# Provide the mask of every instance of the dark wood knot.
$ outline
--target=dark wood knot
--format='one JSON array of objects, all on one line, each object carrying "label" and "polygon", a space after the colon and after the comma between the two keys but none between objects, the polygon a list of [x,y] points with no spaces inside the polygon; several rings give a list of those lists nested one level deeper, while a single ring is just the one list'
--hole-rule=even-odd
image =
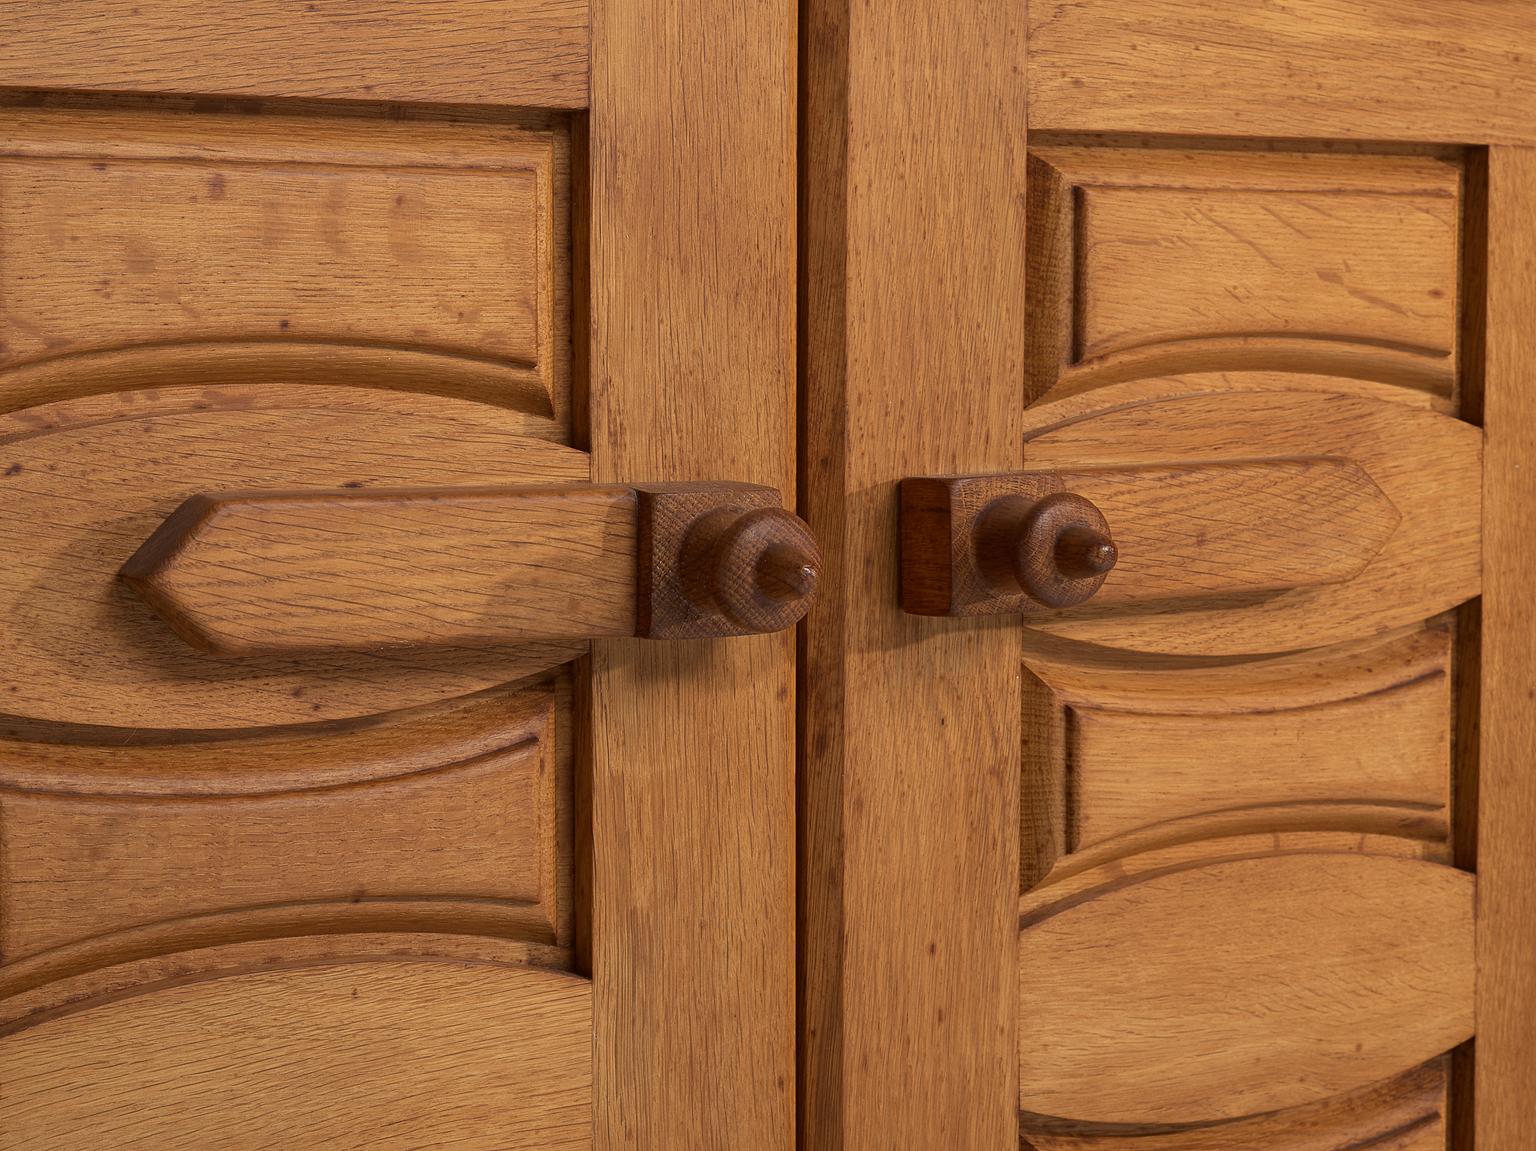
[{"label": "dark wood knot", "polygon": [[750,509],[727,507],[705,514],[690,530],[684,546],[683,577],[689,598],[702,607],[714,606],[733,623],[749,632],[764,633],[782,630],[798,622],[810,608],[818,592],[822,561],[817,543],[806,524],[790,511],[773,507]]},{"label": "dark wood knot", "polygon": [[1062,609],[1084,603],[1096,593],[1120,557],[1104,516],[1092,502],[1074,493],[1058,492],[1034,500],[1018,495],[1000,497],[984,508],[976,523],[975,536],[978,566],[988,580],[1001,590],[1012,592],[1019,588],[1042,606]]}]

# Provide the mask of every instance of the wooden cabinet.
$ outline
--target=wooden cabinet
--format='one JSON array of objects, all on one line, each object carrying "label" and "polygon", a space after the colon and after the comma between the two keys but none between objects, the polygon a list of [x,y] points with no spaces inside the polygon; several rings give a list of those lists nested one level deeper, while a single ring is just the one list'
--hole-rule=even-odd
[{"label": "wooden cabinet", "polygon": [[851,0],[255,0],[245,3],[14,0],[0,12],[0,1015],[0,1150],[631,1148],[648,1151],[1522,1151],[1536,1145],[1536,583],[1530,575],[1536,517],[1536,17],[1500,0],[1383,0],[856,3]]}]

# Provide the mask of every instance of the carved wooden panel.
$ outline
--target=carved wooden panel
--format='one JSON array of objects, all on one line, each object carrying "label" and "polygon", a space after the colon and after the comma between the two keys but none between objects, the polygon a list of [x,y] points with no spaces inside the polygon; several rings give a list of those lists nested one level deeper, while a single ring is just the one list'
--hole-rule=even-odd
[{"label": "carved wooden panel", "polygon": [[[117,577],[122,564],[178,505],[197,492],[252,488],[292,491],[575,484],[590,480],[590,457],[571,443],[568,125],[544,115],[387,116],[380,112],[190,111],[186,105],[31,107],[0,103],[0,532],[8,542],[0,584],[0,928],[0,1126],[8,1146],[234,1147],[227,1139],[365,1146],[382,1121],[423,1144],[473,1128],[487,1148],[591,1145],[591,992],[568,971],[577,965],[576,669],[581,642],[527,642],[492,650],[366,645],[230,659],[191,649]],[[87,1057],[113,1067],[79,1090]],[[187,1061],[201,1058],[230,1070],[200,1077]],[[375,1109],[348,1117],[342,1095]]]},{"label": "carved wooden panel", "polygon": [[[127,995],[102,995],[66,1004],[0,1043],[0,1124],[8,1151],[95,1147],[236,1151],[253,1146],[351,1148],[450,1146],[470,1151],[574,1151],[592,1146],[591,990],[589,982],[568,974],[460,955],[449,943],[434,953],[385,957],[341,953],[275,966],[251,954],[204,956],[213,970],[196,978],[129,986]],[[388,949],[389,938],[366,941]]]},{"label": "carved wooden panel", "polygon": [[1450,160],[1420,155],[1357,155],[1314,152],[1069,146],[1036,147],[1030,154],[1029,278],[1032,310],[1031,393],[1037,395],[1084,372],[1104,373],[1166,355],[1184,371],[1200,370],[1204,358],[1221,353],[1227,366],[1296,366],[1346,361],[1361,348],[1379,361],[1373,370],[1447,398],[1454,388],[1459,298],[1460,167]]},{"label": "carved wooden panel", "polygon": [[1369,644],[1242,665],[1141,670],[1030,660],[1025,678],[1022,858],[1026,891],[1059,865],[1071,870],[1149,847],[1188,839],[1294,829],[1349,829],[1402,835],[1422,845],[1426,858],[1446,859],[1450,817],[1452,628],[1440,622]]},{"label": "carved wooden panel", "polygon": [[[260,908],[267,915],[282,906],[340,920],[388,905],[398,912],[430,916],[448,901],[465,901],[498,911],[503,927],[531,940],[554,943],[559,925],[561,872],[569,872],[568,797],[559,798],[554,692],[524,691],[499,727],[494,750],[426,767],[375,759],[295,781],[292,769],[273,772],[250,767],[196,780],[146,779],[125,794],[127,781],[79,780],[55,773],[49,791],[0,788],[0,962],[12,963],[48,950],[113,932],[167,930],[174,921]],[[269,745],[270,762],[286,766],[283,747]]]},{"label": "carved wooden panel", "polygon": [[1310,1104],[1402,1074],[1471,1037],[1473,1015],[1473,879],[1465,873],[1436,864],[1332,847],[1300,837],[1278,837],[1273,852],[1254,847],[1102,880],[1103,887],[1025,913],[1020,943],[1022,1045],[1020,1072],[1021,1109],[1026,1113],[1109,1124],[1197,1124],[1245,1117]]},{"label": "carved wooden panel", "polygon": [[[1235,566],[1194,531],[1167,565],[1169,586],[1190,589],[1153,603],[1110,592],[1158,497],[1231,544],[1241,501],[1164,482],[1128,503],[1107,483],[1092,490],[1121,554],[1096,601],[1025,620],[1021,841],[1019,1087],[1024,1146],[1040,1151],[1390,1148],[1413,1151],[1444,1148],[1454,1106],[1449,1052],[1472,1035],[1474,878],[1463,869],[1458,693],[1467,635],[1454,610],[1480,590],[1481,432],[1461,420],[1463,179],[1459,155],[1079,139],[1040,146],[1030,157],[1032,335],[1026,468],[1076,477],[1075,492],[1100,468],[1130,489],[1155,467],[1333,459],[1356,464],[1390,507],[1383,543],[1351,526],[1333,495],[1308,502],[1273,487]],[[1227,571],[1284,539],[1294,516],[1363,561],[1332,584],[1236,594]]]},{"label": "carved wooden panel", "polygon": [[[562,129],[511,124],[359,121],[340,117],[179,115],[157,112],[0,108],[0,393],[16,391],[15,368],[68,358],[155,351],[141,366],[147,384],[185,360],[262,363],[250,343],[278,343],[286,362],[313,372],[342,360],[362,370],[410,353],[418,377],[434,374],[517,392],[536,382],[543,395],[538,414],[564,416],[569,398],[568,138]],[[69,365],[76,374],[95,373],[98,362],[86,358]]]}]

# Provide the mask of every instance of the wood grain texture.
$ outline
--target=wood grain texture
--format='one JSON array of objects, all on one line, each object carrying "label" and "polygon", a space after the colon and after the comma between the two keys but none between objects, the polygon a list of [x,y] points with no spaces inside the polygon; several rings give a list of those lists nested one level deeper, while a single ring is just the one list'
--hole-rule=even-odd
[{"label": "wood grain texture", "polygon": [[1448,1060],[1441,1057],[1398,1077],[1317,1103],[1234,1122],[1162,1132],[1093,1129],[1092,1125],[1054,1123],[1025,1116],[1022,1151],[1251,1151],[1446,1151]]},{"label": "wood grain texture", "polygon": [[1119,0],[1111,5],[1052,0],[1030,6],[1030,108],[1032,129],[1170,133],[1249,137],[1530,143],[1536,102],[1536,74],[1529,65],[1529,46],[1536,38],[1536,12],[1497,0],[1448,0],[1432,5],[1401,5],[1389,0],[1302,0],[1282,5],[1213,5],[1200,0]]},{"label": "wood grain texture", "polygon": [[233,492],[195,495],[172,513],[125,563],[119,574],[189,643],[210,652],[233,655],[413,645],[488,646],[529,638],[583,639],[636,633],[637,501],[633,490],[623,486],[573,485],[564,487]]},{"label": "wood grain texture", "polygon": [[[1081,471],[1007,473],[991,476],[908,478],[902,481],[902,607],[923,614],[1035,614],[1092,600],[1095,607],[1169,605],[1192,599],[1208,604],[1226,597],[1344,582],[1361,574],[1400,525],[1401,514],[1364,471],[1348,460],[1303,457]],[[1086,500],[1097,536],[1113,549],[1110,569],[1077,577],[1083,590],[1066,602],[1036,593],[1050,587],[1028,577],[1035,566],[1057,566],[1062,538],[1054,531],[1034,539],[1032,511],[1056,499]],[[1070,588],[1074,581],[1062,572],[1059,582]]]},{"label": "wood grain texture", "polygon": [[1476,1151],[1514,1151],[1536,1143],[1536,1112],[1529,1103],[1536,1094],[1536,925],[1536,839],[1530,831],[1536,816],[1536,708],[1533,704],[1533,654],[1536,650],[1536,605],[1530,578],[1536,528],[1536,399],[1531,379],[1536,353],[1530,317],[1536,307],[1536,151],[1496,148],[1489,152],[1487,297],[1485,585],[1482,606],[1481,730],[1476,855],[1479,878],[1479,1009],[1476,1054]]},{"label": "wood grain texture", "polygon": [[500,964],[405,958],[254,969],[139,988],[135,994],[84,1005],[0,1039],[0,1121],[8,1151],[103,1147],[160,1151],[270,1151],[298,1146],[323,1146],[345,1151],[391,1145],[508,1151],[590,1148],[591,1144],[591,992],[588,982],[568,974]]},{"label": "wood grain texture", "polygon": [[508,105],[581,109],[586,105],[589,54],[588,6],[579,0],[441,0],[405,7],[376,0],[331,0],[321,3],[160,0],[148,5],[125,0],[87,0],[62,10],[41,0],[8,3],[0,23],[0,86]]},{"label": "wood grain texture", "polygon": [[[1315,654],[1215,668],[1136,670],[1030,660],[1025,699],[1024,784],[1023,857],[1036,863],[1024,871],[1026,889],[1056,863],[1082,867],[1085,856],[1105,859],[1203,835],[1327,826],[1405,835],[1445,845],[1449,837],[1452,638],[1448,626],[1417,629],[1356,652]],[[1058,738],[1041,738],[1042,730],[1060,731]]]},{"label": "wood grain texture", "polygon": [[1015,925],[1019,639],[996,623],[904,617],[897,603],[897,482],[904,476],[1020,467],[1024,392],[1024,12],[1012,2],[919,3],[891,10],[847,0],[804,0],[802,14],[804,121],[802,209],[804,513],[826,551],[826,596],[805,624],[802,746],[802,1114],[804,1147],[882,1151],[1012,1147],[1017,1142]]},{"label": "wood grain texture", "polygon": [[[0,269],[0,369],[139,346],[191,352],[260,342],[278,356],[294,344],[379,361],[389,349],[414,351],[419,374],[437,363],[517,389],[533,385],[546,393],[542,410],[564,424],[569,405],[568,133],[564,127],[287,114],[240,115],[167,111],[0,108],[0,230],[7,256]],[[82,376],[98,371],[96,362],[75,362]]]},{"label": "wood grain texture", "polygon": [[[572,676],[563,673],[539,684],[514,683],[459,702],[358,725],[305,725],[263,733],[179,733],[179,741],[126,742],[120,733],[101,742],[77,732],[69,742],[6,739],[0,779],[0,812],[20,816],[8,835],[0,826],[0,851],[14,861],[4,875],[33,881],[0,902],[0,937],[17,942],[48,937],[56,944],[27,956],[9,944],[0,958],[0,996],[12,996],[123,963],[186,955],[181,973],[196,973],[195,951],[215,944],[331,933],[434,932],[553,939],[568,948],[574,935]],[[476,889],[508,892],[511,884],[523,885],[532,902],[469,898]],[[394,839],[382,833],[406,818],[397,805],[420,817]],[[156,818],[180,834],[161,851]],[[373,823],[352,817],[351,803],[377,816]],[[460,792],[468,789],[490,809],[483,813]],[[117,827],[144,830],[120,836]]]},{"label": "wood grain texture", "polygon": [[201,915],[298,904],[428,903],[500,905],[503,929],[537,942],[556,942],[562,871],[570,871],[569,836],[560,834],[554,693],[529,691],[516,702],[522,723],[508,726],[504,747],[463,761],[440,763],[424,770],[387,770],[340,785],[267,778],[259,770],[204,786],[163,783],[121,795],[105,780],[97,791],[0,788],[0,963],[7,964],[67,943]]},{"label": "wood grain texture", "polygon": [[[1446,610],[1476,595],[1480,585],[1481,435],[1476,427],[1444,414],[1399,402],[1400,389],[1336,378],[1279,372],[1211,372],[1108,385],[1029,408],[1024,453],[1030,469],[1086,471],[1254,460],[1335,457],[1350,461],[1379,489],[1400,517],[1386,544],[1347,582],[1241,597],[1179,597],[1162,604],[1120,606],[1110,602],[1116,583],[1134,570],[1136,516],[1120,504],[1129,485],[1074,482],[1105,513],[1124,555],[1096,598],[1082,606],[1029,620],[1031,631],[1090,645],[1150,653],[1204,655],[1266,654],[1379,635]],[[1191,590],[1219,577],[1200,562],[1200,550],[1216,550],[1221,534],[1213,530],[1182,573],[1170,574]],[[1212,510],[1215,526],[1230,533],[1224,510]],[[1313,513],[1327,518],[1326,500]]]},{"label": "wood grain texture", "polygon": [[[596,1147],[779,1150],[794,1140],[794,665],[792,636],[782,635],[668,644],[606,639],[593,644],[591,691],[592,970]],[[775,0],[601,0],[593,5],[590,222],[585,238],[590,276],[590,419],[594,480],[608,482],[738,479],[794,492],[795,91],[792,10]]]},{"label": "wood grain texture", "polygon": [[444,925],[409,928],[397,924],[373,930],[301,932],[220,940],[210,934],[186,941],[187,945],[170,951],[108,956],[102,961],[75,968],[56,967],[43,978],[28,981],[11,978],[25,963],[7,969],[0,1006],[0,1038],[96,1002],[136,993],[143,988],[242,973],[257,969],[401,959],[502,964],[570,972],[573,956],[569,948],[495,937]]},{"label": "wood grain texture", "polygon": [[526,432],[548,422],[521,412],[460,400],[362,388],[330,388],[313,384],[129,392],[105,401],[72,401],[0,417],[0,517],[15,545],[0,575],[0,600],[6,608],[0,628],[13,672],[0,703],[10,716],[57,725],[92,724],[123,729],[225,729],[352,718],[468,695],[557,665],[580,654],[580,643],[527,643],[493,651],[402,649],[393,653],[321,652],[299,661],[279,656],[219,662],[189,648],[114,574],[168,514],[189,496],[211,488],[347,488],[570,483],[589,479],[587,455]]},{"label": "wood grain texture", "polygon": [[[1020,1108],[1029,1113],[1104,1123],[1195,1123],[1229,1119],[1313,1103],[1405,1072],[1468,1038],[1473,1031],[1474,881],[1470,875],[1438,864],[1357,854],[1302,853],[1204,863],[1130,878],[1025,920],[1020,943]],[[1191,924],[1199,924],[1199,947],[1191,947]]]},{"label": "wood grain texture", "polygon": [[1279,339],[1302,343],[1360,345],[1360,355],[1412,357],[1435,374],[1434,393],[1450,395],[1456,374],[1460,165],[1454,157],[1405,154],[1345,154],[1267,147],[1198,147],[1195,142],[1119,143],[1035,148],[1030,157],[1031,381],[1038,392],[1102,362],[1174,344],[1191,352],[1214,341]]}]

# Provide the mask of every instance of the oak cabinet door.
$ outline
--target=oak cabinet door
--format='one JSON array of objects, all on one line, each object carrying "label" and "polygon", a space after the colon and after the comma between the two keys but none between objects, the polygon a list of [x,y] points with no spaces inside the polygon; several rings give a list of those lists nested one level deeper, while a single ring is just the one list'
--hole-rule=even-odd
[{"label": "oak cabinet door", "polygon": [[[782,5],[569,2],[146,4],[102,3],[7,5],[0,21],[0,650],[0,1145],[7,1148],[785,1148],[793,1128],[793,656],[791,638],[755,614],[795,597],[796,564],[726,632],[775,632],[721,639],[644,567],[699,509],[670,520],[675,481],[744,481],[726,504],[794,502],[792,25]],[[763,510],[711,552],[736,558],[777,545]]]},{"label": "oak cabinet door", "polygon": [[1532,896],[1530,472],[1532,243],[1531,18],[1502,4],[1305,3],[1259,6],[1190,2],[932,6],[926,21],[808,0],[805,97],[806,508],[829,553],[828,598],[807,623],[804,713],[804,1139],[812,1148],[1027,1148],[1033,1151],[1513,1151],[1536,1144],[1536,909]]}]

